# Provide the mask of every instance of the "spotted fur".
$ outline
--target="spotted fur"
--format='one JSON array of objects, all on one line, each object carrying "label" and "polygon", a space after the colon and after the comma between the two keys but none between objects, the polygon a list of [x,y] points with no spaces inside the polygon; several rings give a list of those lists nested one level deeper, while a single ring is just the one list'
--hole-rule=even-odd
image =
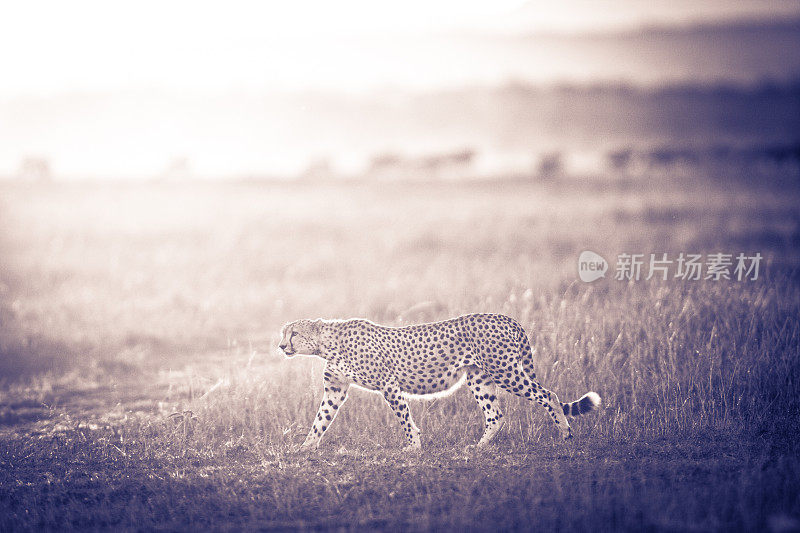
[{"label": "spotted fur", "polygon": [[449,394],[465,381],[485,416],[485,429],[478,446],[488,443],[503,426],[503,414],[496,399],[501,389],[536,402],[545,408],[566,440],[573,437],[566,417],[588,413],[600,405],[600,397],[591,391],[573,403],[561,403],[556,395],[539,384],[533,371],[533,356],[525,330],[511,318],[496,314],[472,314],[440,322],[396,328],[381,326],[364,319],[336,320],[300,320],[287,324],[283,329],[280,347],[289,358],[295,355],[311,355],[327,360],[323,375],[324,394],[316,418],[303,446],[316,447],[345,401],[350,385],[381,393],[401,423],[408,445],[414,448],[420,447],[420,432],[414,423],[406,399],[410,397],[427,397]]}]

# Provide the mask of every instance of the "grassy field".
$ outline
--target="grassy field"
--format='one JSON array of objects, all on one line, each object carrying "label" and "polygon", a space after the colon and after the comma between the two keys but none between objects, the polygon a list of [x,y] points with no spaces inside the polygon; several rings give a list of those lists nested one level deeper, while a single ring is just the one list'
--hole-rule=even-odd
[{"label": "grassy field", "polygon": [[[332,184],[1,184],[0,197],[0,530],[81,529],[270,529],[507,530],[795,530],[800,528],[800,458],[800,192],[795,184],[773,186],[695,179],[604,182],[566,178],[547,182]],[[542,408],[505,395],[506,426],[489,449],[468,449],[481,435],[483,417],[466,389],[448,398],[411,404],[424,443],[420,452],[402,453],[402,432],[381,398],[356,389],[316,453],[298,452],[321,396],[322,362],[303,358],[285,360],[274,349],[282,323],[298,318],[363,316],[391,326],[440,319],[471,312],[500,312],[516,318],[532,337],[540,381],[567,402],[592,389],[604,398],[604,410],[574,422],[575,441],[564,445]],[[613,261],[618,253],[761,253],[765,258],[756,281],[616,281],[612,273],[590,285],[577,280],[577,256],[588,248]]]}]

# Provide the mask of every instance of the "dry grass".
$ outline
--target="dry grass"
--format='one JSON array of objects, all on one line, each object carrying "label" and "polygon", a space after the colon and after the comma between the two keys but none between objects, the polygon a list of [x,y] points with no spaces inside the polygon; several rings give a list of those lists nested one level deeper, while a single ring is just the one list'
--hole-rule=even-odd
[{"label": "dry grass", "polygon": [[[4,383],[0,393],[0,529],[378,528],[383,529],[753,529],[796,524],[800,516],[798,444],[800,325],[800,213],[796,189],[742,186],[718,188],[701,181],[599,186],[589,180],[543,184],[512,182],[481,184],[62,185],[47,188],[7,184],[0,191],[0,367]],[[355,391],[315,455],[296,453],[319,402],[322,362],[304,359],[284,360],[272,350],[280,324],[295,318],[363,316],[388,324],[433,320],[476,311],[502,312],[524,324],[537,350],[537,375],[566,401],[592,388],[604,396],[605,410],[575,423],[576,443],[563,446],[540,409],[505,395],[508,424],[489,451],[464,451],[480,436],[482,417],[466,390],[436,402],[413,402],[412,412],[423,433],[423,451],[402,455],[401,431],[378,396]],[[584,248],[612,257],[621,252],[760,252],[768,258],[760,280],[743,282],[576,281],[575,260]]]}]

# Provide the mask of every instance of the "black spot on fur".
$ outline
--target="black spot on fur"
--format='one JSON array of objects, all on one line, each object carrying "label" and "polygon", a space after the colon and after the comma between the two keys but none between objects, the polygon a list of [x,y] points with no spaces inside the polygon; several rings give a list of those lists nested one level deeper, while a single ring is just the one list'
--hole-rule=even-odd
[{"label": "black spot on fur", "polygon": [[594,405],[591,399],[588,396],[584,397],[578,402],[579,404],[580,413],[583,414],[587,413],[593,410]]}]

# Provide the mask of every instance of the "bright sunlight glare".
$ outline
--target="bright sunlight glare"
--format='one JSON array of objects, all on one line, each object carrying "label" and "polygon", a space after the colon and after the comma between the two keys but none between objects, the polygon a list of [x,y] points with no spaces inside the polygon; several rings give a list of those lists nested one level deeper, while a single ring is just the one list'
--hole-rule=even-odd
[{"label": "bright sunlight glare", "polygon": [[[68,91],[104,91],[126,89],[174,89],[190,91],[214,91],[242,88],[290,90],[305,89],[366,90],[380,86],[403,85],[431,86],[447,76],[436,67],[417,69],[415,65],[438,45],[428,39],[457,35],[504,35],[539,31],[569,33],[611,30],[651,23],[669,24],[740,17],[796,15],[800,7],[798,0],[691,1],[687,0],[640,2],[633,0],[566,0],[562,2],[511,0],[410,1],[395,3],[361,0],[282,2],[233,1],[222,4],[181,0],[165,2],[150,0],[123,4],[98,0],[67,2],[36,0],[5,5],[0,22],[0,70],[3,74],[0,96],[27,94],[45,95]],[[455,59],[469,66],[470,57]]]},{"label": "bright sunlight glare", "polygon": [[[651,41],[644,37],[632,45],[624,34],[651,25],[673,28],[687,24],[799,16],[799,0],[565,0],[556,3],[543,0],[410,0],[400,3],[359,0],[276,2],[236,0],[222,4],[184,0],[119,3],[90,0],[70,2],[35,0],[6,4],[0,14],[0,176],[13,175],[29,160],[51,160],[53,175],[134,177],[169,175],[215,176],[259,174],[295,175],[318,162],[329,162],[337,172],[359,172],[373,155],[383,152],[421,153],[489,143],[470,127],[451,126],[466,108],[455,101],[438,134],[427,125],[432,110],[413,102],[414,95],[452,89],[465,97],[473,90],[519,81],[530,84],[623,82],[648,86],[691,80],[700,83],[721,79],[747,82],[795,71],[782,37],[767,45],[737,47],[737,36],[726,39]],[[524,143],[525,151],[544,138],[534,136]]]},{"label": "bright sunlight glare", "polygon": [[7,7],[0,23],[0,66],[5,75],[4,92],[51,93],[66,90],[104,90],[126,88],[228,89],[233,87],[256,86],[283,89],[320,85],[338,88],[353,88],[367,81],[359,72],[366,62],[379,64],[381,60],[360,44],[365,40],[386,41],[474,27],[482,20],[511,12],[522,4],[517,0],[430,3],[417,0],[395,4],[355,0],[336,2],[234,2],[221,5],[186,1],[158,2],[151,0],[123,5],[94,0],[74,2],[26,2]]}]

